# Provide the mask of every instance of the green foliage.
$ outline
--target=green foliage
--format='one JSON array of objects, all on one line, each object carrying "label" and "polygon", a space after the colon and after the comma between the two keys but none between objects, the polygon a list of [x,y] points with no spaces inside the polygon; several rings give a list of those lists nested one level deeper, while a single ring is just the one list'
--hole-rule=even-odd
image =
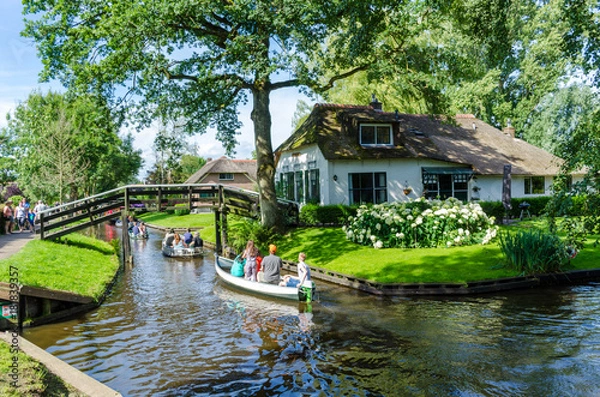
[{"label": "green foliage", "polygon": [[234,248],[239,253],[243,251],[246,246],[248,240],[253,240],[255,245],[259,248],[261,255],[266,255],[268,252],[268,245],[276,241],[277,237],[277,233],[271,228],[263,226],[260,222],[252,219],[246,218],[231,217],[231,222],[228,231],[228,245]]},{"label": "green foliage", "polygon": [[567,263],[569,259],[567,248],[563,242],[557,235],[539,230],[522,230],[515,233],[501,233],[499,237],[499,242],[500,248],[505,258],[504,262],[506,266],[517,271],[522,275],[528,275],[544,273],[557,272],[561,270],[561,267]]},{"label": "green foliage", "polygon": [[348,218],[356,215],[357,207],[338,205],[331,205],[321,206],[317,204],[305,204],[300,211],[300,221],[306,225],[314,225],[331,224],[340,225],[348,223]]},{"label": "green foliage", "polygon": [[356,217],[350,219],[349,226],[343,228],[347,235],[348,239],[362,245],[372,246],[376,248],[390,248],[397,247],[414,248],[469,245],[478,243],[487,244],[495,237],[497,228],[493,226],[494,218],[488,218],[479,205],[474,203],[463,204],[460,200],[450,198],[444,201],[420,198],[413,201],[381,204],[370,206],[359,206]]},{"label": "green foliage", "polygon": [[14,164],[19,184],[27,187],[27,195],[44,199],[48,202],[63,201],[108,190],[132,181],[142,163],[141,152],[133,149],[133,138],[129,135],[122,139],[118,134],[120,124],[106,102],[90,95],[73,96],[53,93],[43,94],[33,92],[24,103],[20,103],[17,107],[4,132],[10,139],[10,155],[20,160]]},{"label": "green foliage", "polygon": [[501,201],[480,201],[478,202],[481,207],[488,216],[494,217],[497,223],[501,223],[506,213],[509,218],[519,218],[521,213],[521,208],[519,207],[521,203],[526,202],[530,205],[528,209],[531,216],[541,216],[545,215],[547,211],[546,208],[551,199],[549,196],[538,196],[540,197],[522,198],[511,198],[511,205],[512,207],[507,213]]}]

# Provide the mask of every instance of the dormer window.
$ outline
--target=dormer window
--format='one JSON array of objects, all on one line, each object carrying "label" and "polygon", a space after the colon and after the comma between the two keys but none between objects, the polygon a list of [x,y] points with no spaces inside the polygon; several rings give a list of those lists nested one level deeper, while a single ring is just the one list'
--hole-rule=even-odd
[{"label": "dormer window", "polygon": [[360,145],[392,145],[392,128],[391,124],[360,124]]}]

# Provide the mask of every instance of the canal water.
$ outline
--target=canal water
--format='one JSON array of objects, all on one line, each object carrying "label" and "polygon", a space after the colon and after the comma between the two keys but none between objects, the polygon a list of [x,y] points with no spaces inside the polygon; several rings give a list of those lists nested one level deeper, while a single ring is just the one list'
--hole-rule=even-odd
[{"label": "canal water", "polygon": [[[135,265],[126,270],[105,303],[96,310],[73,320],[26,330],[25,337],[49,352],[127,396],[545,396],[600,396],[600,284],[522,291],[472,297],[428,297],[382,298],[320,282],[318,300],[310,305],[258,298],[229,288],[216,277],[213,257],[190,260],[165,259],[160,252],[160,235],[152,233],[148,241],[132,241]],[[107,224],[106,233],[114,233]]]}]

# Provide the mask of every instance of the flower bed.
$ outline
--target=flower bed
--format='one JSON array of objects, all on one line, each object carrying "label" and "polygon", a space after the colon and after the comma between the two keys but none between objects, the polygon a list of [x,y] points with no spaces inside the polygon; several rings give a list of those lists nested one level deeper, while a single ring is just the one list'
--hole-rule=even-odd
[{"label": "flower bed", "polygon": [[364,205],[360,206],[355,217],[348,217],[349,225],[343,228],[348,239],[362,245],[371,245],[375,248],[387,248],[398,247],[409,248],[451,246],[479,244],[487,244],[495,237],[498,229],[494,224],[494,218],[486,215],[478,203],[464,203],[452,197],[444,201],[420,198],[412,201],[380,204],[369,206]]}]

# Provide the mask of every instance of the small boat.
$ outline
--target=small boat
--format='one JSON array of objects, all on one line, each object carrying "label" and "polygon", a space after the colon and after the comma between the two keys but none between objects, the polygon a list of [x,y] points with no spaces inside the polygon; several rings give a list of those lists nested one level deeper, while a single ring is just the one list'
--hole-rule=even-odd
[{"label": "small boat", "polygon": [[210,251],[205,251],[203,247],[182,247],[174,248],[165,244],[165,240],[163,240],[162,245],[162,252],[163,256],[173,258],[193,258],[202,257]]},{"label": "small boat", "polygon": [[312,281],[312,288],[303,287],[299,289],[295,287],[288,287],[265,283],[251,281],[247,280],[243,277],[236,277],[231,274],[230,270],[234,263],[233,260],[222,257],[215,254],[215,268],[217,273],[222,280],[227,283],[242,290],[262,295],[279,298],[305,302],[310,302],[315,292],[315,285]]}]

